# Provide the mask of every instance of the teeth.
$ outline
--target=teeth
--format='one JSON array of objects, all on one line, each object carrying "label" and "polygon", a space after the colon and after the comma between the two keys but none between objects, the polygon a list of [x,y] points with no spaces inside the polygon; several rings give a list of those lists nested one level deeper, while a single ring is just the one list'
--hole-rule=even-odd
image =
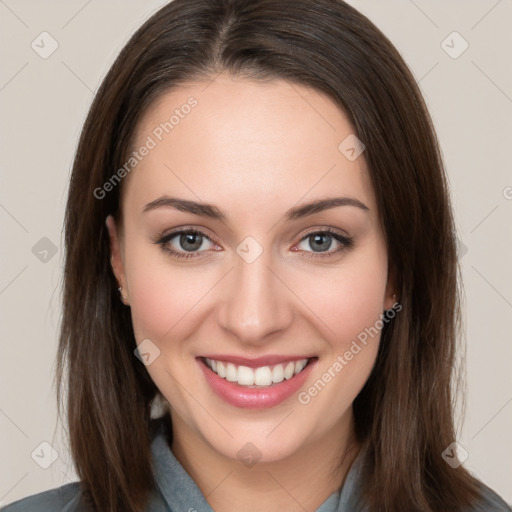
[{"label": "teeth", "polygon": [[211,366],[212,362],[212,360],[207,359],[207,362],[208,360],[210,366],[215,373],[221,377],[224,378],[226,377],[226,369],[224,363],[219,361],[216,362],[216,366],[217,366],[216,370]]},{"label": "teeth", "polygon": [[263,386],[271,384],[273,381],[272,376],[272,372],[269,366],[257,368],[255,371],[251,371],[254,375],[254,384]]},{"label": "teeth", "polygon": [[237,367],[235,367],[235,365],[231,363],[227,363],[226,370],[226,380],[233,382],[237,381],[238,377],[237,372]]},{"label": "teeth", "polygon": [[252,368],[245,366],[237,366],[232,363],[228,363],[205,358],[207,366],[220,377],[232,382],[236,382],[241,385],[248,386],[269,386],[273,384],[281,382],[285,379],[290,379],[302,371],[307,364],[308,359],[304,359],[297,361],[291,361],[287,363],[273,366],[265,366],[256,368]]},{"label": "teeth", "polygon": [[284,369],[284,375],[285,379],[289,379],[293,376],[295,369],[295,363],[293,362],[289,362]]},{"label": "teeth", "polygon": [[305,363],[304,360],[300,360],[302,361],[296,361],[295,363],[295,367],[294,372],[295,374],[300,372],[304,368],[307,363],[307,359]]},{"label": "teeth", "polygon": [[239,366],[238,369],[237,380],[239,384],[244,385],[254,385],[257,377],[255,379],[255,372],[251,368],[244,366]]}]

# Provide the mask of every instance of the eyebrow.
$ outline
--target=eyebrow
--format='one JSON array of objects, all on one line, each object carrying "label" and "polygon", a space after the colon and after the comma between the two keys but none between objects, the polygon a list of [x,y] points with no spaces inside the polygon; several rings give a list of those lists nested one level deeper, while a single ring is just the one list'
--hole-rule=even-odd
[{"label": "eyebrow", "polygon": [[[165,207],[172,207],[180,211],[223,221],[227,219],[228,215],[214,205],[206,203],[202,203],[168,196],[163,196],[145,205],[142,213]],[[369,212],[369,207],[357,199],[348,197],[335,197],[320,200],[316,200],[290,209],[284,214],[285,221],[300,219],[319,212],[341,206],[352,206]]]}]

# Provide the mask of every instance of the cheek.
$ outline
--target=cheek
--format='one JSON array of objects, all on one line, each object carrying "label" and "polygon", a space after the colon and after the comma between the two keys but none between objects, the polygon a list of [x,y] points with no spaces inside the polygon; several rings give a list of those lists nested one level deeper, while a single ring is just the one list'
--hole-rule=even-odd
[{"label": "cheek", "polygon": [[[339,415],[349,410],[354,400],[365,384],[372,370],[377,356],[383,324],[381,317],[383,312],[382,304],[386,285],[386,275],[385,267],[378,264],[373,267],[365,266],[365,272],[356,272],[352,269],[336,279],[318,280],[315,287],[316,293],[309,295],[313,304],[312,308],[321,320],[316,321],[316,326],[321,326],[325,343],[325,356],[319,365],[317,376],[298,396],[299,403],[304,406],[311,418],[322,418],[323,425],[327,428],[334,425],[339,419]],[[324,284],[323,293],[319,291],[320,284]]]},{"label": "cheek", "polygon": [[211,273],[198,267],[192,268],[173,265],[167,260],[167,256],[152,246],[144,246],[144,241],[127,247],[126,254],[126,271],[130,296],[130,305],[135,337],[138,342],[146,338],[161,342],[170,337],[177,338],[185,338],[190,334],[189,329],[194,326],[193,317],[200,309],[201,298],[205,296],[214,284]]},{"label": "cheek", "polygon": [[375,251],[374,257],[347,263],[336,270],[324,273],[317,273],[314,277],[295,279],[295,283],[302,283],[295,287],[298,296],[306,298],[305,302],[314,314],[312,318],[316,318],[315,324],[325,333],[325,337],[336,352],[345,351],[354,339],[364,338],[364,333],[375,325],[383,312],[383,303],[387,280],[387,260],[378,257],[379,252]]},{"label": "cheek", "polygon": [[178,338],[187,337],[186,329],[193,325],[192,319],[202,297],[207,294],[210,287],[207,273],[200,271],[181,268],[171,269],[170,265],[158,264],[150,265],[147,261],[141,265],[134,260],[129,275],[130,304],[136,340],[147,337],[162,341],[169,337]]}]

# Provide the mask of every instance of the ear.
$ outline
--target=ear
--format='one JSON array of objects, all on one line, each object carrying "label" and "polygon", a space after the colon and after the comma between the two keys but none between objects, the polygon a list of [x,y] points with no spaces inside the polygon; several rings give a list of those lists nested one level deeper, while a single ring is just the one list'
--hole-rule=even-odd
[{"label": "ear", "polygon": [[108,230],[110,242],[110,251],[111,257],[110,259],[113,272],[121,289],[120,294],[122,302],[128,305],[128,297],[129,297],[126,278],[123,258],[122,241],[122,236],[120,228],[116,225],[116,221],[111,214],[106,219],[106,225]]}]

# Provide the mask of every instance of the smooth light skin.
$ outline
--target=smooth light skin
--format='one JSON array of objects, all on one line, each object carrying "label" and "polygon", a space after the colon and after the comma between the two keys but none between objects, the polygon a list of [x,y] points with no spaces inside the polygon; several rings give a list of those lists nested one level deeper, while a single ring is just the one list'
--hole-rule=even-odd
[{"label": "smooth light skin", "polygon": [[[388,275],[388,257],[373,192],[363,156],[351,163],[337,147],[353,130],[344,114],[326,97],[312,89],[282,81],[264,82],[232,77],[224,73],[210,83],[193,83],[166,93],[146,112],[137,128],[134,149],[142,145],[155,128],[193,95],[199,104],[156,146],[123,182],[122,225],[116,226],[111,216],[107,220],[111,241],[113,269],[131,310],[137,344],[148,338],[160,348],[161,355],[146,369],[172,407],[173,451],[216,511],[314,511],[341,485],[358,449],[355,445],[337,474],[332,469],[349,443],[353,430],[352,403],[368,377],[376,357],[379,340],[377,335],[305,406],[295,396],[268,410],[245,410],[227,404],[210,390],[195,358],[204,354],[229,354],[254,357],[270,354],[318,355],[318,363],[302,391],[313,385],[365,328],[373,326],[385,308],[392,308],[394,289]],[[155,242],[175,228],[195,227],[206,234],[196,258],[177,260]],[[143,212],[146,205],[165,195],[215,205],[228,216],[225,221],[203,217],[167,206]],[[313,201],[333,197],[353,197],[369,207],[341,206],[285,222],[284,215],[290,209]],[[353,239],[353,247],[346,248],[334,239],[315,260],[315,240],[305,235],[329,228]],[[236,253],[237,246],[250,235],[263,247],[263,253],[250,265]],[[250,442],[261,452],[260,462],[249,468],[236,457],[239,450]],[[190,245],[180,246],[178,234],[171,246],[183,253],[195,251]]]}]

